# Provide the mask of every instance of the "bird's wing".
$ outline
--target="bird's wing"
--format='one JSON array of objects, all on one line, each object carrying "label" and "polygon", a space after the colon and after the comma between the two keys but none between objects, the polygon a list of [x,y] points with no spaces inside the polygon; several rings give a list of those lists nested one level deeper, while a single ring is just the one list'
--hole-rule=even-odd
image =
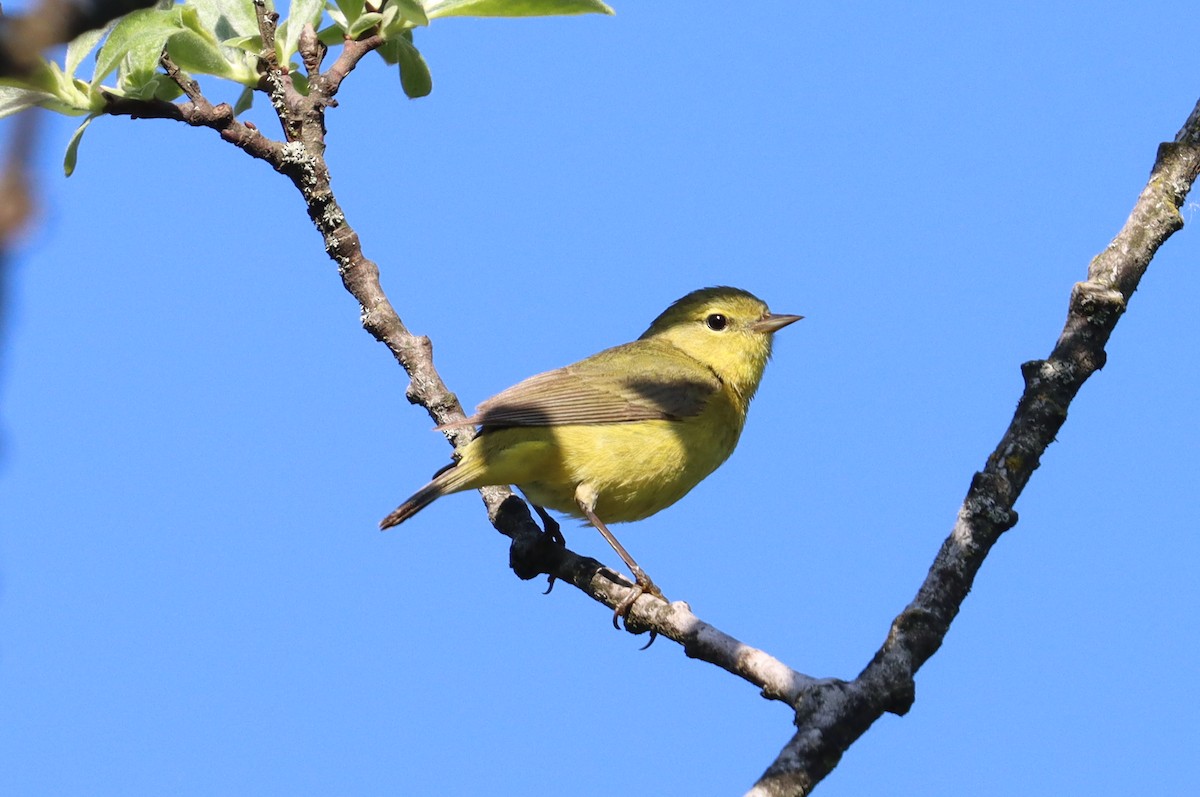
[{"label": "bird's wing", "polygon": [[721,382],[711,370],[667,343],[640,340],[610,349],[569,366],[533,376],[481,403],[472,417],[439,428],[472,425],[487,427],[573,425],[616,423],[655,419],[677,420],[699,414],[713,394],[720,390]]}]

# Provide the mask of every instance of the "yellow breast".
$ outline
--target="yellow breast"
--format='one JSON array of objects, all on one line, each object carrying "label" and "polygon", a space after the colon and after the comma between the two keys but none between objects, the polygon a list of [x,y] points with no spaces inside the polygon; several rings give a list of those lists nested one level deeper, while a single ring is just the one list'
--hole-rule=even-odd
[{"label": "yellow breast", "polygon": [[573,425],[534,428],[528,427],[490,430],[477,440],[490,479],[517,485],[536,504],[575,516],[583,516],[573,498],[580,484],[589,484],[599,496],[595,512],[605,524],[641,520],[675,503],[728,458],[737,443],[745,419],[731,398],[716,396],[701,414],[681,421],[653,420],[614,424]]}]

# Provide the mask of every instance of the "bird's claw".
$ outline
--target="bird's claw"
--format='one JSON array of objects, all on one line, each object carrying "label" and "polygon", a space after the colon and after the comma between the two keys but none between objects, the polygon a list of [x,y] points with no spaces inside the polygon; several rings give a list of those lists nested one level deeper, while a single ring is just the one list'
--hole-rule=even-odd
[{"label": "bird's claw", "polygon": [[[541,506],[533,505],[533,507],[543,523],[543,534],[549,543],[560,548],[566,546],[565,537],[562,533],[559,523]],[[550,594],[557,579],[556,575],[548,574],[547,588],[543,594]]]},{"label": "bird's claw", "polygon": [[[620,621],[624,620],[628,629],[628,614],[635,602],[643,595],[647,595],[669,603],[661,590],[640,569],[635,574],[636,580],[626,595],[617,605],[614,610],[613,619],[614,628],[620,630]],[[649,641],[640,650],[645,650],[654,642],[658,635],[657,631],[651,629]]]}]

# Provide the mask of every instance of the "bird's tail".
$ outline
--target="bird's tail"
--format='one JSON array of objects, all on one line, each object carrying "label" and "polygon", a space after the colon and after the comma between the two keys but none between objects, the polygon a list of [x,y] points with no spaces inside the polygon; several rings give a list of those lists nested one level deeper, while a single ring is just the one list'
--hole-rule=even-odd
[{"label": "bird's tail", "polygon": [[431,481],[404,502],[380,522],[380,530],[386,530],[407,520],[441,496],[467,488],[466,485],[467,468],[460,468],[458,463],[450,463],[436,473]]}]

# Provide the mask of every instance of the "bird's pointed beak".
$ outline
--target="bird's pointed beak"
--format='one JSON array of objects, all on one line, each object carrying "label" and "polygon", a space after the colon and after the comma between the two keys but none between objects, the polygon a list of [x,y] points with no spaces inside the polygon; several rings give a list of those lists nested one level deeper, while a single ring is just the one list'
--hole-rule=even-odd
[{"label": "bird's pointed beak", "polygon": [[753,323],[752,327],[755,331],[765,333],[773,333],[791,324],[804,318],[805,317],[799,315],[779,314],[768,313],[765,317]]}]

